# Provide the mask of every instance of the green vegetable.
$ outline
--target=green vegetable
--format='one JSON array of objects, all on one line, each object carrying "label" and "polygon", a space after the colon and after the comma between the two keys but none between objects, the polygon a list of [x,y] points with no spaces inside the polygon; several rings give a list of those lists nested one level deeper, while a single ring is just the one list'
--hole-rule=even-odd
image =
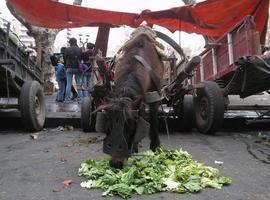
[{"label": "green vegetable", "polygon": [[81,186],[87,188],[101,188],[106,190],[102,195],[105,196],[112,196],[117,195],[123,198],[128,198],[135,194],[150,194],[163,191],[183,193],[186,192],[198,192],[203,188],[208,187],[217,189],[221,189],[222,185],[227,185],[231,183],[231,179],[227,177],[219,176],[219,170],[196,162],[187,152],[180,150],[168,150],[160,148],[155,152],[149,151],[140,154],[136,154],[129,159],[122,170],[111,168],[109,165],[109,160],[105,158],[99,161],[87,160],[81,164],[79,171],[79,175],[84,177],[89,180],[81,183]]}]

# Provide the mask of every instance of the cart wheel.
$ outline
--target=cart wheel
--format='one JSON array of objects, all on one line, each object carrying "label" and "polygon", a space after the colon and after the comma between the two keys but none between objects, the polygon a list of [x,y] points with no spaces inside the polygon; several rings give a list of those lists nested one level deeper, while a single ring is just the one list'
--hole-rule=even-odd
[{"label": "cart wheel", "polygon": [[[193,126],[194,116],[194,107],[193,96],[191,95],[184,95],[183,101],[182,116],[180,128],[181,131],[190,132],[191,132]],[[179,117],[181,117],[180,115]]]},{"label": "cart wheel", "polygon": [[94,131],[95,119],[95,115],[92,114],[92,101],[90,97],[85,97],[87,98],[83,98],[81,106],[81,126],[84,132],[89,132]]},{"label": "cart wheel", "polygon": [[212,134],[220,128],[221,128],[223,122],[224,114],[224,99],[223,94],[217,83],[216,83],[212,81],[205,81],[204,83],[203,81],[204,87],[200,89],[199,88],[197,92],[197,96],[195,99],[195,111],[196,125],[199,132],[206,134]]},{"label": "cart wheel", "polygon": [[26,130],[36,132],[34,131],[39,131],[43,128],[45,121],[45,103],[44,96],[42,88],[38,82],[36,81],[28,81],[23,84],[21,90],[19,99],[19,103],[22,120]]}]

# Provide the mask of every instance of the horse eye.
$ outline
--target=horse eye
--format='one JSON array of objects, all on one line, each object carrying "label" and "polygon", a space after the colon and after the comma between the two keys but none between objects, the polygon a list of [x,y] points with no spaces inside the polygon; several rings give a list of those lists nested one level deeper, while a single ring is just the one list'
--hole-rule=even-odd
[{"label": "horse eye", "polygon": [[111,148],[113,146],[111,145],[113,144],[109,143],[106,145]]}]

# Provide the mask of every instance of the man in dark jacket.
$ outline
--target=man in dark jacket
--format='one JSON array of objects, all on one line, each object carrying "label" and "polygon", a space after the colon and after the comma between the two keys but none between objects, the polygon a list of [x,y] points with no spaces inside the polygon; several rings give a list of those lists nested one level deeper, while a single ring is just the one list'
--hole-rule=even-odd
[{"label": "man in dark jacket", "polygon": [[[72,100],[78,97],[76,96],[78,95],[77,92],[74,87],[72,83],[71,89],[72,95]],[[64,61],[63,65],[64,63],[64,66],[66,66],[65,55],[66,47],[61,47],[60,52],[63,56]],[[67,96],[65,95],[66,91],[66,87],[65,86],[64,96]],[[65,77],[65,85],[67,85],[66,82],[67,82]]]},{"label": "man in dark jacket", "polygon": [[78,93],[77,100],[80,102],[82,98],[82,91],[81,76],[78,65],[79,65],[81,58],[81,51],[77,44],[77,40],[74,38],[69,39],[70,47],[66,48],[65,52],[66,70],[66,76],[67,80],[66,93],[65,101],[67,102],[71,101],[72,96],[71,95],[71,89],[73,77],[73,75],[75,76],[76,86]]}]

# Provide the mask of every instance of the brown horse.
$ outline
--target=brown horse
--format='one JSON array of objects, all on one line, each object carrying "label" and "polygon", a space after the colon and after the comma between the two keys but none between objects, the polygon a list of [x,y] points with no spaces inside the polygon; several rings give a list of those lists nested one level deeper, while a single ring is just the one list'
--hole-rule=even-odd
[{"label": "brown horse", "polygon": [[155,40],[152,36],[146,33],[140,33],[125,44],[123,48],[122,47],[123,54],[120,59],[116,62],[115,73],[115,88],[113,92],[113,98],[104,106],[107,117],[106,125],[107,129],[107,136],[104,141],[103,147],[103,151],[111,155],[111,166],[119,168],[123,167],[123,160],[127,158],[131,152],[138,152],[137,142],[134,142],[135,133],[138,126],[138,118],[144,115],[145,105],[149,104],[149,115],[148,119],[150,126],[149,136],[151,141],[150,145],[150,149],[154,151],[160,144],[160,142],[157,130],[158,124],[157,114],[158,110],[159,102],[149,103],[145,102],[145,97],[148,92],[155,91],[160,91],[160,81],[163,76],[164,66],[161,58],[156,49]]}]

